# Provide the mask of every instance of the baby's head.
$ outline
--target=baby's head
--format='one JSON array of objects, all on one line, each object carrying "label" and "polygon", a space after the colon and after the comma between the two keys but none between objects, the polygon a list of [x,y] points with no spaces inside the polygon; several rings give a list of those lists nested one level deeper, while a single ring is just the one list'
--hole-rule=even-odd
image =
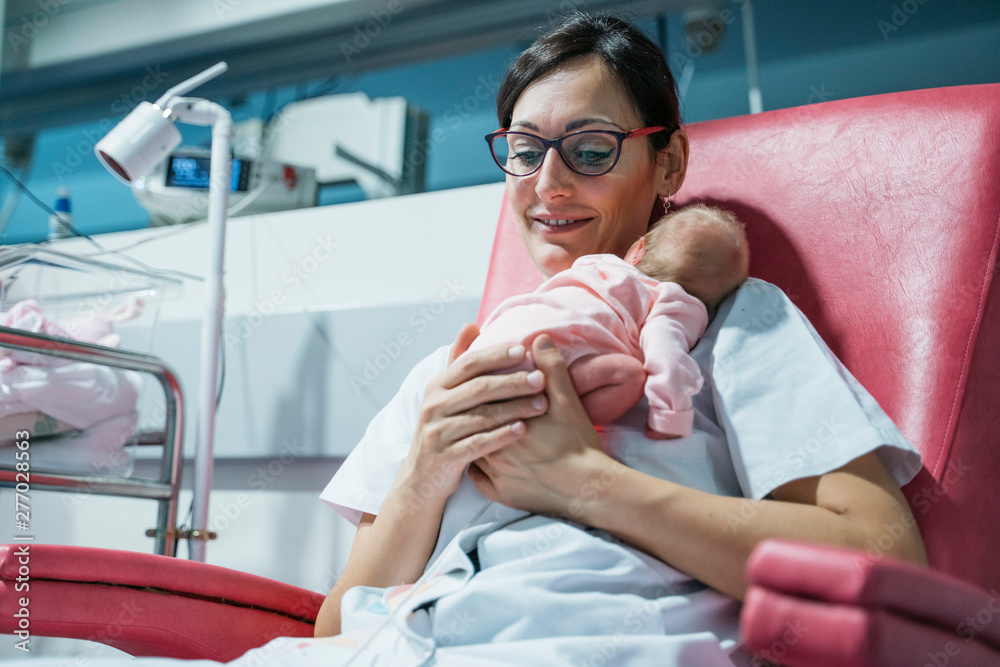
[{"label": "baby's head", "polygon": [[695,204],[668,215],[653,225],[646,235],[634,244],[626,258],[645,274],[657,280],[675,282],[681,285],[688,293],[704,302],[709,309],[713,308],[742,283],[748,275],[749,249],[742,224],[728,211],[700,204]]}]

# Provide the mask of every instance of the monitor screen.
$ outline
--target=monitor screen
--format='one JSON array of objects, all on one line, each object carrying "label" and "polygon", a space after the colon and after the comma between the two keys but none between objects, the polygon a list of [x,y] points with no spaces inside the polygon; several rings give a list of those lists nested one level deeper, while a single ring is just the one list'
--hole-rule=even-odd
[{"label": "monitor screen", "polygon": [[[166,186],[183,188],[208,189],[210,176],[210,157],[175,154],[169,157],[166,175]],[[249,179],[250,161],[234,158],[232,164],[230,186],[230,192],[246,191]]]}]

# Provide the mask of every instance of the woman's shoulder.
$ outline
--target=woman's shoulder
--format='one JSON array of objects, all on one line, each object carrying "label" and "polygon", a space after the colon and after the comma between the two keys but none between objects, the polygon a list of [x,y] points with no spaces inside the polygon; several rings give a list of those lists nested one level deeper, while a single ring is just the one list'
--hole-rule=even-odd
[{"label": "woman's shoulder", "polygon": [[763,297],[779,298],[788,302],[788,297],[782,289],[774,284],[758,278],[748,277],[732,296],[741,299],[757,299]]},{"label": "woman's shoulder", "polygon": [[710,316],[711,324],[717,328],[728,322],[755,322],[760,323],[766,320],[772,324],[794,313],[801,315],[785,292],[778,286],[763,280],[751,277],[746,279],[742,285],[725,299]]}]

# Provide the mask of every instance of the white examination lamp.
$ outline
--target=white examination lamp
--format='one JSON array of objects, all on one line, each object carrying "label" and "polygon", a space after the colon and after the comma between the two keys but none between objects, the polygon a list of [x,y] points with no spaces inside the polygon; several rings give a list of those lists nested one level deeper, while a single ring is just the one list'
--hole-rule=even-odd
[{"label": "white examination lamp", "polygon": [[190,559],[204,562],[208,529],[208,501],[212,483],[215,412],[217,393],[219,347],[224,306],[223,266],[231,165],[232,118],[225,108],[209,100],[181,97],[203,83],[228,70],[224,61],[169,89],[154,105],[143,101],[94,147],[97,157],[118,179],[127,184],[145,175],[181,143],[181,136],[173,121],[212,127],[212,140],[209,189],[208,226],[211,239],[209,266],[205,281],[205,307],[201,335],[201,361],[199,388],[200,408],[195,462],[192,531],[189,537]]}]

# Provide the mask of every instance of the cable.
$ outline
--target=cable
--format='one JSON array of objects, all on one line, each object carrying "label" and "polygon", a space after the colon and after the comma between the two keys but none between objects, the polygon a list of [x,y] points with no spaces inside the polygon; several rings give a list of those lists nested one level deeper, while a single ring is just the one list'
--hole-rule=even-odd
[{"label": "cable", "polygon": [[[50,215],[58,216],[58,213],[39,199],[4,166],[0,164],[0,171],[10,179],[19,190],[28,195],[29,198]],[[84,235],[74,229],[68,224],[65,225],[78,235],[82,236]]]},{"label": "cable", "polygon": [[[144,238],[130,244],[114,249],[104,248],[100,251],[84,256],[95,257],[110,253],[121,253],[135,248],[150,242],[157,241],[167,237],[193,230],[196,226],[207,222],[206,218],[200,219],[178,225],[173,225],[161,234]],[[268,186],[276,182],[278,178],[274,176],[268,180],[264,181],[253,189],[242,199],[231,206],[227,212],[227,217],[231,217],[243,210],[261,196]],[[184,277],[203,282],[203,278],[181,273]]]},{"label": "cable", "polygon": [[215,412],[217,416],[222,397],[222,392],[225,386],[226,370],[226,348],[224,342],[224,317],[223,321],[220,325],[220,331],[219,346],[220,350],[219,361],[220,364],[218,384],[216,394]]},{"label": "cable", "polygon": [[7,196],[4,201],[3,206],[0,210],[0,235],[6,229],[7,225],[13,216],[13,214],[20,202],[21,192],[19,189],[13,189]]},{"label": "cable", "polygon": [[[424,572],[405,594],[403,598],[389,613],[386,618],[357,650],[355,654],[345,663],[343,667],[349,667],[361,653],[365,650],[393,619],[397,612],[404,608],[409,599],[419,590],[421,584],[432,574],[438,574],[435,569],[447,551],[447,546],[441,552],[435,560],[426,568]],[[457,534],[459,534],[474,525],[493,504],[493,501],[487,501],[481,508]]]},{"label": "cable", "polygon": [[[185,232],[191,231],[198,222],[206,222],[203,220],[193,223],[188,223],[181,225],[174,225],[167,228],[160,234],[148,236],[144,238],[127,245],[112,249],[107,249],[87,255],[84,255],[88,257],[96,257],[110,253],[120,253],[140,246],[150,242],[156,241]],[[202,278],[196,278],[201,282]]]},{"label": "cable", "polygon": [[344,76],[342,77],[330,77],[321,82],[312,91],[306,90],[300,93],[300,87],[296,86],[296,95],[291,99],[274,107],[273,99],[271,102],[271,108],[267,114],[262,113],[262,118],[266,128],[274,118],[278,116],[285,107],[291,104],[331,93],[339,87],[349,77]]},{"label": "cable", "polygon": [[[62,223],[75,235],[85,239],[104,253],[111,253],[118,254],[124,259],[134,264],[151,275],[170,276],[202,282],[203,278],[182,272],[168,269],[156,269],[134,258],[106,248],[90,236],[66,222]],[[0,164],[0,171],[15,184],[17,188],[25,194],[44,211],[50,215],[59,216],[57,212],[42,201],[34,194],[4,166]]]}]

